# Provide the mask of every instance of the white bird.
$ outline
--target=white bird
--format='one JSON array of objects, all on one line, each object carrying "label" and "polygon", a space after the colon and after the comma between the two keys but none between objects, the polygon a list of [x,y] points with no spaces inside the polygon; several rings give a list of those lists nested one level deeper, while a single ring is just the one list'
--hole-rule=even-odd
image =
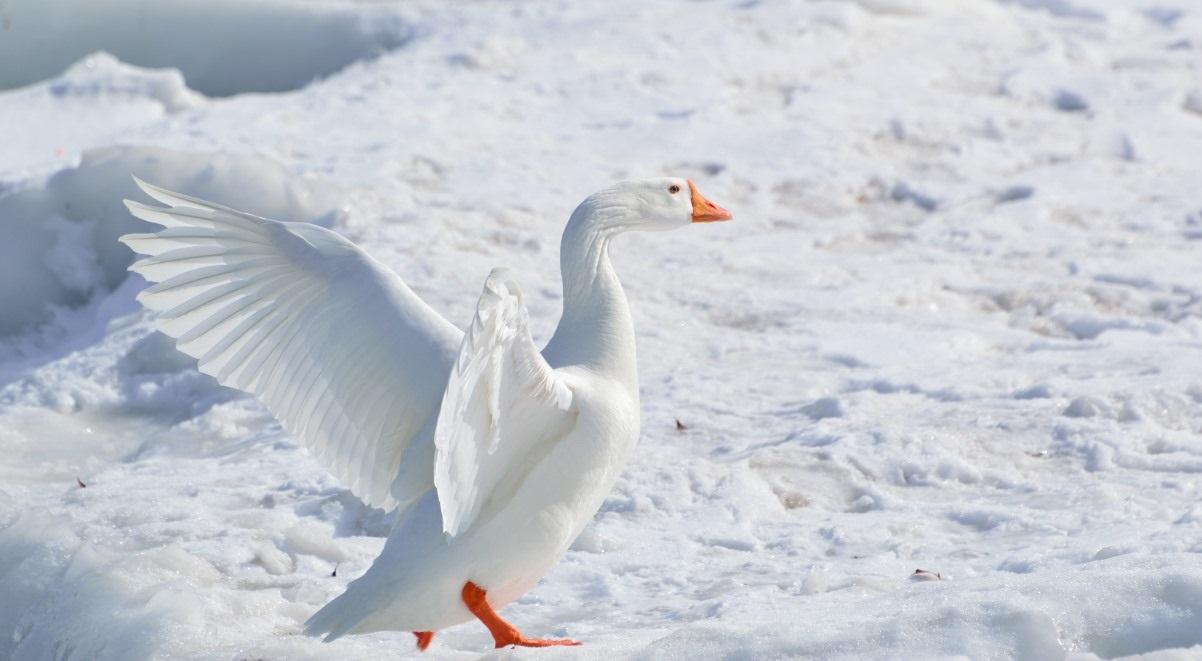
[{"label": "white bird", "polygon": [[348,633],[408,629],[424,651],[436,631],[478,618],[489,628],[497,647],[565,645],[576,641],[527,638],[495,612],[536,585],[596,513],[629,457],[639,434],[639,398],[634,331],[626,299],[608,255],[611,238],[627,230],[669,230],[697,222],[729,220],[730,213],[708,201],[685,179],[665,178],[620,183],[589,197],[573,212],[560,241],[564,312],[554,335],[541,353],[532,342],[520,288],[505,269],[491,272],[466,335],[417,297],[399,276],[340,235],[317,226],[264,219],[137,181],[142,190],[167,208],[125,200],[132,215],[166,227],[156,233],[124,235],[120,241],[145,257],[129,268],[153,283],[137,299],[158,314],[157,327],[221,383],[254,394],[330,471],[370,506],[396,509],[395,524],[381,553],[367,572],[309,619],[304,631],[330,641]]}]

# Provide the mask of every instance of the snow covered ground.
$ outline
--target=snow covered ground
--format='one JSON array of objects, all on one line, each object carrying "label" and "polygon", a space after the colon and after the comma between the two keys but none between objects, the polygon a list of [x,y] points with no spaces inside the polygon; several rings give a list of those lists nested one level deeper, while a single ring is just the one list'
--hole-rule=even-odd
[{"label": "snow covered ground", "polygon": [[[639,454],[595,520],[548,579],[504,613],[528,633],[583,638],[583,648],[494,652],[490,658],[656,659],[889,658],[1202,658],[1202,7],[1188,0],[860,0],[856,2],[483,2],[479,3],[113,2],[101,18],[88,2],[17,0],[0,4],[0,250],[0,659],[375,659],[417,657],[409,633],[349,637],[327,645],[299,635],[300,623],[372,562],[389,524],[320,469],[257,403],[195,372],[132,299],[144,283],[123,273],[132,255],[113,238],[140,226],[119,204],[136,193],[128,175],[277,218],[320,222],[364,245],[453,321],[466,323],[489,268],[508,264],[524,283],[536,333],[546,339],[558,318],[558,231],[579,199],[621,177],[682,174],[737,216],[733,223],[623,238],[614,252],[639,329],[645,429]],[[492,643],[481,625],[440,631],[426,658],[478,658]]]}]

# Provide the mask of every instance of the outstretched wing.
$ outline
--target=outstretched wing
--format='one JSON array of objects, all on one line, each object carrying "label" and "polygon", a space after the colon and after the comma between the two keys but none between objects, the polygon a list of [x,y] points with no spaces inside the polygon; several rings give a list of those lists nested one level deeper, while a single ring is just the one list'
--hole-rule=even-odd
[{"label": "outstretched wing", "polygon": [[396,503],[388,491],[404,450],[438,406],[462,333],[417,297],[395,273],[334,232],[313,225],[272,221],[139,182],[140,188],[167,208],[124,201],[133,215],[166,228],[156,233],[125,235],[119,240],[146,257],[129,268],[154,283],[137,297],[147,308],[158,311],[157,328],[176,339],[180,351],[198,359],[199,369],[225,385],[254,394],[330,471],[369,505],[388,508]]},{"label": "outstretched wing", "polygon": [[444,394],[435,431],[435,482],[443,520],[444,531],[453,536],[469,528],[490,499],[503,499],[510,495],[532,464],[574,425],[573,393],[537,350],[528,331],[527,315],[518,286],[502,268],[490,273],[478,304],[477,313],[465,337]]}]

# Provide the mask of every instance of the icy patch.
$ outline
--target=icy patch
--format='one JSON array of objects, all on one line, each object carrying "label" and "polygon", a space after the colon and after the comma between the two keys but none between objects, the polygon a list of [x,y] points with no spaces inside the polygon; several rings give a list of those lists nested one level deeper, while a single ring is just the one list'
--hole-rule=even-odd
[{"label": "icy patch", "polygon": [[17,0],[0,6],[4,38],[0,40],[0,89],[18,87],[54,76],[76,60],[96,51],[107,51],[121,60],[144,67],[179,69],[192,88],[214,97],[246,92],[274,92],[295,89],[335,72],[356,61],[367,59],[404,45],[414,37],[414,27],[393,7],[352,3],[298,3],[263,0],[205,2],[193,0],[163,3],[152,0],[116,0],[102,4],[72,0]]}]

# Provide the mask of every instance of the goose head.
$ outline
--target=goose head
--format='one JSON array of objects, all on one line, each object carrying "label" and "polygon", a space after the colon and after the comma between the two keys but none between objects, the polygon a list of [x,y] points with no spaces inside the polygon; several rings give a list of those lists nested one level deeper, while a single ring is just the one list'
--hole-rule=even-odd
[{"label": "goose head", "polygon": [[573,212],[573,221],[586,223],[597,229],[616,231],[636,230],[660,231],[673,229],[694,223],[723,221],[732,219],[730,212],[715,204],[703,196],[691,180],[680,178],[655,178],[621,182],[589,197]]}]

